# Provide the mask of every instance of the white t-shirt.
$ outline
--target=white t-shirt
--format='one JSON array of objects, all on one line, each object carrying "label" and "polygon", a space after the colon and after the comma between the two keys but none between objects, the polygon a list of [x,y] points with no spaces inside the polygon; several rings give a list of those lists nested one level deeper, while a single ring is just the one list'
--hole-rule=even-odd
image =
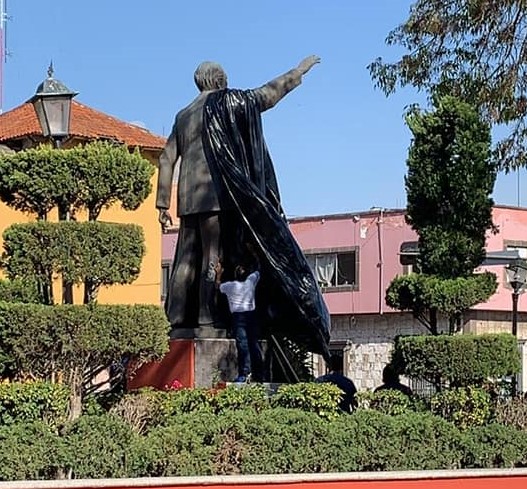
[{"label": "white t-shirt", "polygon": [[242,282],[238,281],[230,281],[220,284],[220,291],[226,295],[228,300],[229,306],[231,313],[238,312],[244,312],[253,311],[255,308],[255,289],[260,277],[260,273],[257,270],[248,276],[246,280]]}]

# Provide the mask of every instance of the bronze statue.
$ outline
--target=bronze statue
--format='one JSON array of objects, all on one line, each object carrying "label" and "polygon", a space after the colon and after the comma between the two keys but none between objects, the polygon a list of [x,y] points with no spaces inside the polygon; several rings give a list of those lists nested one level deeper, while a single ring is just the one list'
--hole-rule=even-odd
[{"label": "bronze statue", "polygon": [[[210,158],[203,143],[204,134],[208,134],[209,128],[204,127],[206,103],[215,92],[227,92],[227,77],[220,64],[205,62],[199,65],[193,77],[200,93],[191,103],[177,114],[173,128],[159,162],[159,171],[156,206],[159,211],[159,220],[164,229],[173,221],[168,211],[176,162],[180,164],[178,185],[177,210],[180,221],[178,241],[165,307],[168,318],[173,327],[193,328],[221,323],[216,307],[215,268],[219,260],[229,261],[225,248],[231,245],[238,250],[246,244],[240,229],[242,219],[231,219],[230,212],[237,204],[221,195],[223,186],[221,179],[210,168]],[[302,78],[320,59],[316,56],[308,56],[297,67],[258,88],[242,92],[250,98],[231,98],[229,104],[254,104],[256,112],[260,113],[273,107],[288,93],[301,84]],[[278,210],[279,198],[273,171],[262,139],[266,170],[266,176],[248,175],[248,179],[255,183],[262,189],[267,183]],[[231,257],[232,262],[240,259]]]}]

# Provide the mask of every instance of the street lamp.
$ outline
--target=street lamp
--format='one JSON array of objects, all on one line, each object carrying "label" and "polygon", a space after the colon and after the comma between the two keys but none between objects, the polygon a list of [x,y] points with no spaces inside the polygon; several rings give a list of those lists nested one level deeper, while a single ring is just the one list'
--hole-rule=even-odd
[{"label": "street lamp", "polygon": [[71,106],[72,99],[78,94],[69,89],[61,82],[53,77],[54,72],[52,63],[51,62],[47,72],[48,76],[37,88],[35,95],[29,100],[33,105],[39,121],[44,137],[51,138],[57,148],[61,142],[69,133]]},{"label": "street lamp", "polygon": [[527,281],[527,262],[521,259],[517,259],[506,267],[506,271],[509,283],[512,288],[512,303],[513,307],[512,312],[512,334],[517,337],[517,327],[518,305],[518,296],[522,293]]}]

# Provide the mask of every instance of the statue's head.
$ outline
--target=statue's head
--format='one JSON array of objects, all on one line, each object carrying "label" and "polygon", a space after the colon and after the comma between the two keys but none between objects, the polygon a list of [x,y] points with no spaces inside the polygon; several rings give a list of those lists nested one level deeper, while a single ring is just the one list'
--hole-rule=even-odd
[{"label": "statue's head", "polygon": [[222,89],[227,87],[227,76],[222,67],[218,63],[206,61],[200,64],[197,68],[194,74],[194,79],[197,86],[200,91]]}]

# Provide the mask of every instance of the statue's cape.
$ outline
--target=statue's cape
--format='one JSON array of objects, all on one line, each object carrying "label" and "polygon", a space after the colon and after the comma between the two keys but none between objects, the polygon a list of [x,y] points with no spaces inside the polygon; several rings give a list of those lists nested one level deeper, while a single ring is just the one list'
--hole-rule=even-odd
[{"label": "statue's cape", "polygon": [[204,105],[202,141],[209,167],[218,192],[222,209],[233,209],[243,224],[245,236],[249,239],[259,258],[262,278],[256,307],[266,316],[266,324],[272,332],[290,339],[304,346],[310,351],[329,357],[330,316],[315,278],[303,253],[291,233],[281,210],[279,193],[272,162],[265,144],[258,102],[253,92],[227,89],[210,93]]}]

